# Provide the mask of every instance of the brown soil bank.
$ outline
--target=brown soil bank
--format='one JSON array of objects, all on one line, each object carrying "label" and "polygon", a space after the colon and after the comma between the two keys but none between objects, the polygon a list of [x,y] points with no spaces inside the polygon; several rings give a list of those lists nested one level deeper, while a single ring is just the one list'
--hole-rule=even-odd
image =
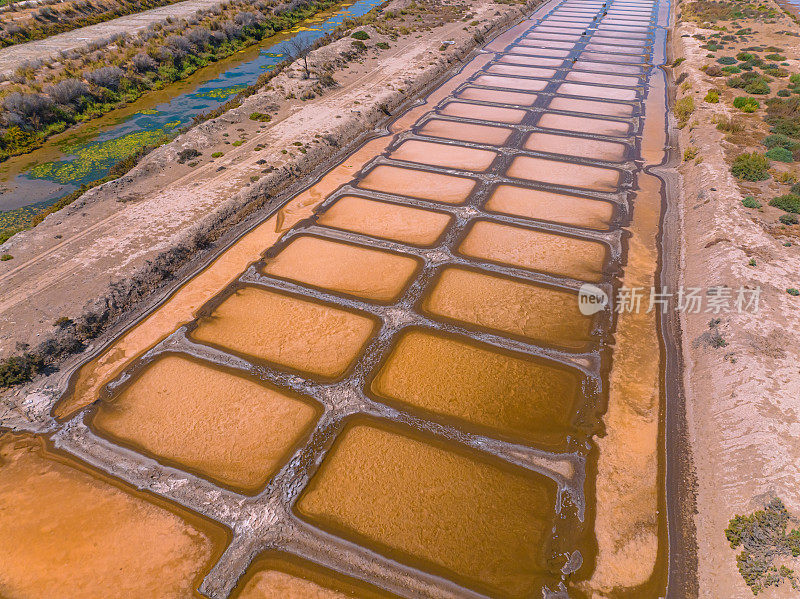
[{"label": "brown soil bank", "polygon": [[[683,311],[681,319],[688,429],[696,474],[698,569],[700,596],[743,598],[754,596],[737,569],[737,553],[725,537],[730,518],[762,508],[771,497],[782,498],[790,514],[800,515],[800,446],[797,442],[800,388],[800,301],[786,290],[800,286],[800,250],[797,243],[797,225],[783,225],[778,218],[785,213],[767,203],[774,197],[786,193],[798,174],[797,163],[773,161],[769,172],[758,181],[739,180],[730,172],[734,158],[741,153],[766,152],[763,142],[771,127],[765,122],[765,105],[793,94],[778,91],[790,84],[789,75],[800,72],[800,27],[771,0],[741,4],[741,16],[729,19],[727,3],[681,3],[682,18],[673,34],[675,58],[686,59],[674,69],[679,84],[676,114],[684,124],[680,134],[680,148],[683,158],[681,207],[682,286],[699,289],[704,301],[701,311]],[[760,289],[758,310],[735,308],[740,288]],[[797,591],[787,582],[766,588],[758,597],[797,597]],[[750,73],[764,74],[760,84],[742,90],[730,77]],[[754,112],[743,112],[732,104],[737,96],[755,98],[761,107]],[[708,300],[713,296],[726,297],[729,308],[707,312]],[[740,54],[746,47],[755,60]],[[700,22],[687,21],[696,14]]]}]

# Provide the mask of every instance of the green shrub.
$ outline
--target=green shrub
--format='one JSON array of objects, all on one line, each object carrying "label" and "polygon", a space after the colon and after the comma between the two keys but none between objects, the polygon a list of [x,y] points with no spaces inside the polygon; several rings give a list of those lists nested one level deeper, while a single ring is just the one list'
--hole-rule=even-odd
[{"label": "green shrub", "polygon": [[384,42],[378,42],[377,44],[376,42],[376,47],[380,49],[386,50],[390,48],[390,46],[388,43]]},{"label": "green shrub", "polygon": [[243,145],[244,141],[245,140],[237,140],[232,143],[232,146],[237,147]]},{"label": "green shrub", "polygon": [[792,84],[800,84],[800,74],[795,73],[797,74],[794,74],[790,75],[789,80]]},{"label": "green shrub", "polygon": [[742,199],[742,203],[745,207],[753,209],[757,209],[762,207],[762,204],[755,199],[754,196],[749,195]]},{"label": "green shrub", "polygon": [[695,109],[694,101],[692,96],[687,96],[678,100],[675,105],[674,110],[675,115],[678,120],[678,126],[681,127],[685,126]]},{"label": "green shrub", "polygon": [[768,60],[769,60],[777,62],[781,62],[786,60],[786,57],[782,55],[775,53],[771,53],[773,54],[768,54],[764,57]]},{"label": "green shrub", "polygon": [[758,95],[766,95],[770,93],[770,88],[767,82],[763,80],[755,80],[745,86],[744,90],[746,93]]},{"label": "green shrub", "polygon": [[358,50],[362,51],[366,50],[367,46],[364,42],[359,40],[356,40],[352,42],[352,46]]},{"label": "green shrub", "polygon": [[249,115],[249,119],[254,121],[263,122],[270,122],[272,119],[271,115],[259,112],[254,112]]},{"label": "green shrub", "polygon": [[793,155],[791,151],[786,148],[782,147],[775,147],[768,150],[765,155],[768,159],[780,162],[789,163],[794,161]]},{"label": "green shrub", "polygon": [[743,96],[739,96],[734,99],[733,104],[734,107],[737,108],[746,113],[751,113],[756,111],[760,106],[759,102],[754,98]]},{"label": "green shrub", "polygon": [[800,196],[800,183],[795,183],[797,184],[792,185],[790,189],[790,193],[796,195]]},{"label": "green shrub", "polygon": [[734,65],[730,66],[726,66],[721,69],[724,73],[731,74],[737,74],[741,72],[743,70],[739,67]]},{"label": "green shrub", "polygon": [[[793,296],[800,296],[800,290],[799,290],[795,288],[787,288],[787,293]],[[796,533],[798,531],[794,530],[793,529],[792,533]],[[794,556],[795,555],[796,555],[793,550],[792,552]]]},{"label": "green shrub", "polygon": [[791,93],[788,89],[782,89],[777,92],[778,97],[788,97],[792,94]]},{"label": "green shrub", "polygon": [[223,152],[219,151],[215,152],[214,151],[211,155],[212,158],[217,158],[223,156]]},{"label": "green shrub", "polygon": [[737,52],[736,59],[742,62],[745,62],[753,60],[759,58],[755,55],[744,51],[742,51],[738,53]]},{"label": "green shrub", "polygon": [[7,387],[25,382],[29,380],[42,369],[43,363],[41,359],[29,354],[25,354],[21,356],[12,356],[0,362],[0,388]]},{"label": "green shrub", "polygon": [[14,258],[13,257],[11,254],[4,254],[0,256],[0,261],[8,261]]},{"label": "green shrub", "polygon": [[772,199],[769,203],[770,205],[790,213],[800,213],[800,196],[790,193]]},{"label": "green shrub", "polygon": [[779,217],[779,221],[783,224],[788,225],[795,225],[799,223],[798,217],[794,214],[784,214]]},{"label": "green shrub", "polygon": [[732,65],[736,64],[737,60],[735,58],[728,56],[718,57],[717,62],[724,65]]},{"label": "green shrub", "polygon": [[776,134],[772,134],[765,137],[762,143],[768,148],[782,147],[783,148],[790,148],[796,144],[785,135]]},{"label": "green shrub", "polygon": [[351,34],[351,37],[357,40],[365,40],[370,39],[370,36],[364,31],[355,31],[355,32]]},{"label": "green shrub", "polygon": [[741,180],[754,181],[759,181],[768,179],[770,175],[768,171],[770,164],[769,160],[762,154],[754,152],[752,153],[745,153],[738,155],[735,159],[731,168],[732,174]]},{"label": "green shrub", "polygon": [[709,90],[704,98],[704,101],[710,103],[719,103],[719,91],[715,89]]}]

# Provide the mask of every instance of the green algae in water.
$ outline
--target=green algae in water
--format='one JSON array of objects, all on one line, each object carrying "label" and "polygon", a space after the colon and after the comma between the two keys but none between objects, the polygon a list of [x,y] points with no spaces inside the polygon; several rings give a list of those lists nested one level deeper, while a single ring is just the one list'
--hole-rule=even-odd
[{"label": "green algae in water", "polygon": [[27,176],[34,179],[45,179],[64,184],[80,184],[94,178],[114,164],[137,153],[145,147],[158,144],[170,138],[170,132],[179,125],[180,121],[174,121],[166,124],[163,128],[150,131],[141,131],[128,134],[118,138],[102,141],[86,146],[65,149],[65,153],[75,155],[76,159],[43,163],[32,168]]},{"label": "green algae in water", "polygon": [[213,89],[203,92],[193,94],[193,97],[200,98],[208,98],[218,100],[226,100],[246,89],[246,86],[239,84],[222,88]]}]

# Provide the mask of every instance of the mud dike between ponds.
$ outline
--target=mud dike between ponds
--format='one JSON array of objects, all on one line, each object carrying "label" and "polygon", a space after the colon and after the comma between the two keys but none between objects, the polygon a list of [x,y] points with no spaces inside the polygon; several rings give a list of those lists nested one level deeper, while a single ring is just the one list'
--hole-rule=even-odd
[{"label": "mud dike between ponds", "polygon": [[[144,320],[83,366],[52,413],[60,424],[45,449],[26,438],[4,446],[8,465],[38,458],[40,469],[101,470],[100,483],[159,513],[142,522],[158,536],[159,519],[178,518],[197,542],[183,577],[209,597],[318,596],[482,597],[587,596],[612,581],[591,582],[603,556],[604,537],[594,530],[604,464],[596,443],[608,405],[615,319],[609,309],[585,316],[579,309],[578,289],[589,282],[613,298],[623,269],[640,238],[627,232],[636,195],[649,194],[650,208],[660,205],[657,184],[637,185],[642,167],[645,102],[657,36],[658,4],[641,0],[577,1],[552,2],[487,46],[486,51],[393,126],[394,136],[372,141],[236,243]],[[638,349],[653,352],[628,374],[660,360],[654,329]],[[638,262],[653,277],[657,255]],[[38,584],[19,574],[18,587]],[[69,485],[86,485],[59,471]]]}]

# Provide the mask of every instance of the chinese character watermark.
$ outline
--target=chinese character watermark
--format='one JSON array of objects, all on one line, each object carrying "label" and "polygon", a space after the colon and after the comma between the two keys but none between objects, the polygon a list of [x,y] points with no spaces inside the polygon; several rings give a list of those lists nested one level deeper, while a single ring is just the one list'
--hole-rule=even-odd
[{"label": "chinese character watermark", "polygon": [[[679,287],[673,291],[667,288],[622,287],[617,290],[612,310],[619,313],[659,312],[663,314],[671,310],[691,314],[707,313],[716,315],[733,312],[742,313],[747,312],[758,313],[761,287],[740,287],[736,289],[724,286],[716,286],[704,290],[700,287]],[[583,284],[579,291],[579,310],[585,315],[591,315],[604,309],[610,304],[608,295],[602,288],[589,284]]]}]

